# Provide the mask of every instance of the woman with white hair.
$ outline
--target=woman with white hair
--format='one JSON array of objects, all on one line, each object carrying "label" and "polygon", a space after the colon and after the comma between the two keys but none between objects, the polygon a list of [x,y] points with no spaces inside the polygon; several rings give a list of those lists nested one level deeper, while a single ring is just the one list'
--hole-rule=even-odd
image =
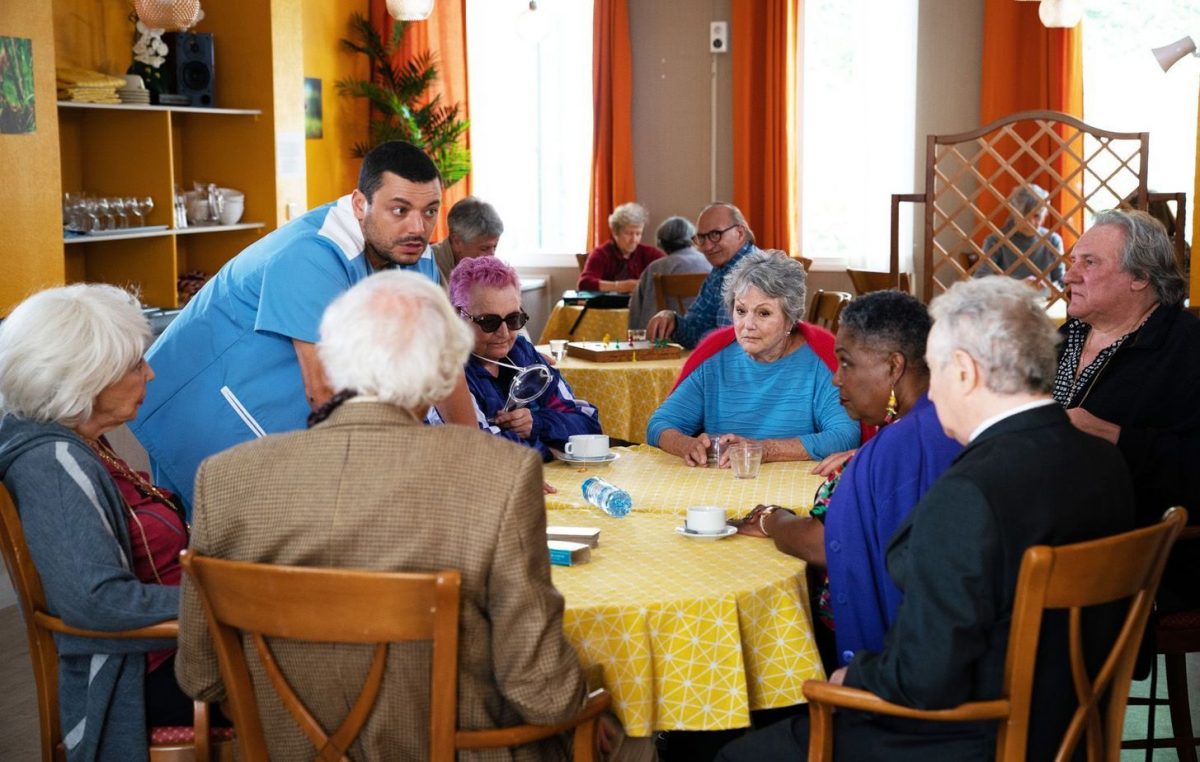
[{"label": "woman with white hair", "polygon": [[631,293],[637,285],[639,277],[649,264],[665,256],[660,249],[640,243],[649,217],[646,208],[635,202],[628,202],[617,207],[608,218],[613,238],[596,248],[589,254],[577,285],[578,290]]},{"label": "woman with white hair", "polygon": [[703,361],[678,386],[653,415],[648,423],[647,442],[682,458],[689,466],[703,465],[711,434],[719,435],[723,445],[748,439],[763,443],[763,461],[819,460],[830,454],[851,449],[859,444],[860,430],[841,405],[831,370],[812,347],[799,323],[805,307],[805,271],[800,261],[764,251],[747,253],[724,282],[722,298],[732,318],[736,340]]},{"label": "woman with white hair", "polygon": [[[136,298],[112,285],[80,284],[45,290],[21,302],[0,327],[0,477],[16,503],[30,551],[46,592],[50,612],[74,627],[102,631],[138,628],[177,617],[180,574],[177,554],[188,545],[188,528],[177,497],[131,467],[116,454],[103,435],[135,417],[153,372],[142,356],[152,334]],[[173,675],[174,649],[163,649],[164,641],[105,641],[58,635],[60,716],[70,760],[143,758],[147,744],[144,724],[130,724],[130,717],[145,717],[150,725],[191,725],[193,704],[178,688]]]}]

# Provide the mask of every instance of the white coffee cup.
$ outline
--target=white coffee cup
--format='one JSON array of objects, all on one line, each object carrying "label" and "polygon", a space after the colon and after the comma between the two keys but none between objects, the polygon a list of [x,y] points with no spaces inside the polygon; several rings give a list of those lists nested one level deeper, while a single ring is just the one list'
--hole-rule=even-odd
[{"label": "white coffee cup", "polygon": [[687,508],[686,528],[690,531],[702,534],[718,534],[726,531],[726,512],[724,508],[713,506],[697,506]]},{"label": "white coffee cup", "polygon": [[579,458],[603,458],[609,454],[609,436],[601,434],[575,435],[570,436],[564,448],[565,454]]}]

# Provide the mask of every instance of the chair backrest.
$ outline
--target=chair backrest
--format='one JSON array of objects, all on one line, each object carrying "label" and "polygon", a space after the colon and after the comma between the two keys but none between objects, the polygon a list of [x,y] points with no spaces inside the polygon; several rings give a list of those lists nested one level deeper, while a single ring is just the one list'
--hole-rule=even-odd
[{"label": "chair backrest", "polygon": [[[849,276],[856,295],[861,295],[872,292],[892,289],[896,287],[896,277],[894,273],[862,270],[847,268],[847,272]],[[899,290],[908,293],[912,293],[910,275],[902,271],[899,275]]]},{"label": "chair backrest", "polygon": [[51,632],[37,625],[34,613],[46,611],[46,599],[39,575],[31,559],[15,504],[6,488],[0,484],[0,551],[15,589],[25,626],[33,668],[38,699],[39,726],[43,761],[55,760],[55,749],[61,739],[61,731],[58,705],[57,650]]},{"label": "chair backrest", "polygon": [[[387,573],[249,563],[207,558],[185,550],[180,559],[203,604],[233,714],[241,760],[267,760],[268,753],[243,644],[242,634],[252,643],[278,697],[317,751],[317,759],[337,759],[345,755],[370,715],[382,686],[389,642],[432,641],[430,760],[453,760],[457,722],[457,665],[460,576],[456,570],[433,573]],[[327,734],[289,685],[272,656],[265,637],[315,642],[374,643],[374,655],[363,689],[339,728]]]},{"label": "chair backrest", "polygon": [[793,258],[800,262],[803,266],[806,272],[810,272],[813,263],[813,259],[798,255],[794,255]]},{"label": "chair backrest", "polygon": [[[703,283],[708,276],[707,272],[693,273],[657,274],[653,276],[657,306],[658,310],[673,309],[681,316],[686,314],[688,300],[697,296]],[[674,300],[673,307],[670,300]]]},{"label": "chair backrest", "polygon": [[825,291],[818,288],[809,307],[805,321],[811,324],[819,325],[833,333],[837,332],[840,315],[845,306],[853,299],[852,295],[846,292],[834,291]]},{"label": "chair backrest", "polygon": [[582,272],[586,264],[587,259],[589,255],[588,253],[576,253],[575,255],[579,269]]},{"label": "chair backrest", "polygon": [[[1025,552],[1018,578],[1005,671],[1005,691],[1010,703],[1010,714],[999,725],[997,760],[1025,759],[1036,659],[1044,613],[1049,610],[1066,610],[1068,618],[1069,660],[1078,706],[1061,742],[1057,759],[1069,759],[1082,739],[1086,744],[1089,759],[1118,759],[1124,715],[1138,649],[1171,546],[1187,521],[1187,511],[1173,507],[1157,525],[1109,537],[1065,546],[1033,546]],[[1130,602],[1118,635],[1096,675],[1088,677],[1083,642],[1083,609],[1123,600]]]}]

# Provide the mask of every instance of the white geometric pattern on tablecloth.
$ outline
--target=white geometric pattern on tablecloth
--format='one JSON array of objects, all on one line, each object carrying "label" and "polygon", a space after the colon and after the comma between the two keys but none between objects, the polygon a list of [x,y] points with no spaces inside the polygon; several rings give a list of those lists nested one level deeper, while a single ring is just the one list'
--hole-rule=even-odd
[{"label": "white geometric pattern on tablecloth", "polygon": [[601,539],[588,565],[552,568],[554,581],[567,601],[563,628],[586,667],[601,665],[605,684],[613,695],[614,709],[630,736],[647,736],[655,730],[736,728],[748,726],[750,710],[791,705],[803,700],[800,687],[805,679],[824,677],[812,637],[803,562],[777,552],[768,540],[738,536],[716,542],[697,542],[674,534],[678,520],[671,516],[636,513],[620,521],[592,511],[560,510],[551,513],[551,523],[600,527]]}]

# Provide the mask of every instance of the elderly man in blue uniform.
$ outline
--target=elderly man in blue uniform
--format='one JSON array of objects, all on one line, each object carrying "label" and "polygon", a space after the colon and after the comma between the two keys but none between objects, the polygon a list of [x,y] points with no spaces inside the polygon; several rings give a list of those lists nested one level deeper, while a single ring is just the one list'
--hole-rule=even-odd
[{"label": "elderly man in blue uniform", "polygon": [[721,294],[725,278],[747,253],[759,250],[754,241],[754,236],[740,210],[731,203],[715,202],[704,208],[697,220],[693,242],[712,267],[697,296],[685,315],[681,317],[671,310],[660,311],[649,320],[646,328],[648,339],[668,338],[688,348],[694,348],[703,336],[715,328],[732,324],[732,318],[724,306]]},{"label": "elderly man in blue uniform", "polygon": [[[374,272],[386,269],[413,270],[438,283],[440,278],[428,242],[441,208],[441,178],[434,164],[420,149],[399,140],[377,146],[364,158],[356,190],[332,203],[317,208],[257,241],[223,266],[148,351],[147,358],[158,376],[131,428],[154,462],[157,480],[175,490],[191,506],[194,475],[202,459],[256,436],[304,428],[308,415],[332,396],[314,349],[319,322],[326,306],[341,293]],[[445,420],[476,425],[465,380],[440,411]]]}]

